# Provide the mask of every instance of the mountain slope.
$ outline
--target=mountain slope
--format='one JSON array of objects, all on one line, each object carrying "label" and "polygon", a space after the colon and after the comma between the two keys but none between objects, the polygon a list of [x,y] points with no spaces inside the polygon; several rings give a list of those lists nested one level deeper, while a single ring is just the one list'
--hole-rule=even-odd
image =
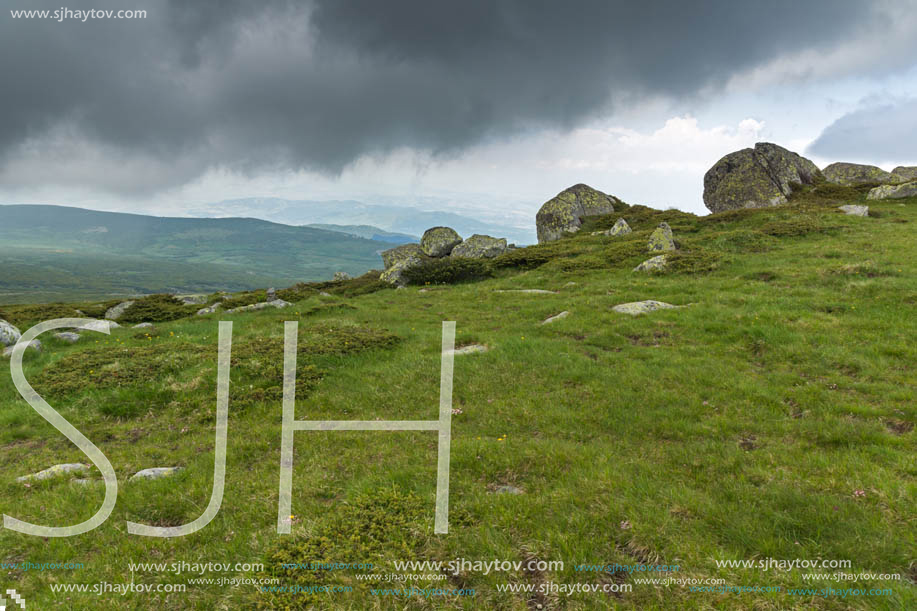
[{"label": "mountain slope", "polygon": [[348,225],[326,224],[317,224],[313,223],[304,226],[320,229],[345,233],[359,237],[395,244],[402,244],[415,242],[419,242],[420,238],[416,236],[395,232],[391,232],[369,225]]},{"label": "mountain slope", "polygon": [[237,218],[215,219],[170,218],[94,211],[58,206],[0,205],[0,261],[5,271],[0,277],[0,301],[23,301],[36,294],[67,299],[79,296],[188,291],[237,290],[328,278],[339,269],[355,275],[382,264],[377,253],[392,246],[388,243],[315,228],[288,226],[255,219]]}]

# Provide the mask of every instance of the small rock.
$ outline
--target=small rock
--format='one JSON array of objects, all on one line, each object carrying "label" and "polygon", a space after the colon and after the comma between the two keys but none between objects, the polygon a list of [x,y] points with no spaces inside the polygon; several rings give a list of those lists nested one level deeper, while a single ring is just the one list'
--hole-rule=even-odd
[{"label": "small rock", "polygon": [[233,308],[226,311],[229,313],[256,311],[265,309],[269,307],[280,309],[291,306],[292,304],[286,301],[279,299],[274,299],[274,300]]},{"label": "small rock", "polygon": [[334,273],[333,278],[333,282],[343,282],[352,279],[352,276],[346,272],[342,271],[338,271]]},{"label": "small rock", "polygon": [[207,295],[199,294],[194,294],[192,295],[175,295],[174,297],[180,301],[185,305],[204,305],[207,301]]},{"label": "small rock", "polygon": [[219,304],[215,303],[199,310],[195,313],[199,316],[201,316],[215,313],[217,311]]},{"label": "small rock", "polygon": [[78,463],[68,463],[55,465],[39,472],[17,478],[16,482],[24,482],[49,479],[60,475],[78,472],[83,474],[89,470],[89,465]]},{"label": "small rock", "polygon": [[55,337],[65,342],[70,343],[75,343],[82,337],[78,334],[73,332],[61,332],[55,334]]},{"label": "small rock", "polygon": [[662,309],[677,309],[686,306],[677,306],[666,303],[653,300],[645,300],[645,301],[625,303],[617,305],[612,308],[616,312],[633,315],[638,315]]},{"label": "small rock", "polygon": [[120,318],[129,307],[135,303],[134,301],[125,301],[107,310],[104,316],[105,319],[112,320],[116,320]]},{"label": "small rock", "polygon": [[862,205],[841,205],[838,209],[842,211],[847,215],[851,215],[855,216],[864,217],[868,216],[868,206]]},{"label": "small rock", "polygon": [[149,322],[144,322],[135,325],[131,328],[139,329],[140,328],[152,328],[153,324]]},{"label": "small rock", "polygon": [[626,235],[632,233],[632,230],[628,224],[623,218],[619,218],[616,222],[613,227],[601,233],[607,236],[621,236]]},{"label": "small rock", "polygon": [[[36,352],[41,352],[42,348],[42,343],[38,340],[32,340],[27,347],[27,350],[32,350]],[[15,347],[15,345],[11,345],[3,350],[2,357],[11,357]]]},{"label": "small rock", "polygon": [[325,297],[332,297],[332,295],[330,293],[323,291],[319,293],[320,296]]},{"label": "small rock", "polygon": [[269,302],[277,300],[276,289],[272,287],[267,289],[266,294],[266,301]]},{"label": "small rock", "polygon": [[650,236],[648,243],[648,252],[658,252],[673,251],[676,249],[671,228],[667,223],[663,222],[653,232]]},{"label": "small rock", "polygon": [[496,488],[495,491],[496,494],[505,494],[518,495],[525,494],[523,490],[517,487],[510,485],[503,485]]},{"label": "small rock", "polygon": [[506,289],[502,290],[497,290],[494,292],[503,293],[517,293],[540,294],[555,294],[556,291],[545,290],[541,289]]},{"label": "small rock", "polygon": [[480,353],[488,351],[488,349],[486,346],[478,344],[471,344],[453,350],[453,355],[462,355],[476,353]]},{"label": "small rock", "polygon": [[559,313],[546,319],[541,323],[542,325],[549,324],[553,322],[567,317],[571,313],[568,311],[563,311]]},{"label": "small rock", "polygon": [[153,468],[144,469],[134,474],[128,481],[132,481],[142,479],[157,479],[173,475],[181,469],[181,467],[157,467]]},{"label": "small rock", "polygon": [[4,346],[12,346],[18,341],[21,336],[21,333],[18,328],[4,320],[0,319],[0,343]]},{"label": "small rock", "polygon": [[667,265],[666,255],[658,255],[647,260],[635,267],[632,271],[657,271],[664,270]]}]

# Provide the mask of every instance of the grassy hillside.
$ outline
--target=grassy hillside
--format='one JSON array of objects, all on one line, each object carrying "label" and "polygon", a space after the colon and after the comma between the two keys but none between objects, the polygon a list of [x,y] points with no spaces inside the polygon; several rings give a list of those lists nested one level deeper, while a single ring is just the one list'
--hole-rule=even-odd
[{"label": "grassy hillside", "polygon": [[[124,328],[67,346],[48,336],[44,353],[26,355],[26,373],[35,389],[105,452],[119,474],[119,501],[110,519],[90,535],[47,540],[0,530],[2,562],[82,562],[82,570],[6,571],[5,581],[40,609],[241,608],[348,609],[901,609],[917,607],[917,521],[915,346],[917,291],[917,199],[870,203],[869,218],[845,217],[835,206],[863,199],[863,191],[821,185],[780,208],[731,212],[702,217],[635,206],[592,222],[573,238],[511,252],[485,266],[465,267],[452,275],[486,277],[476,282],[387,290],[365,277],[344,284],[299,285],[285,294],[296,305],[286,310],[180,319],[145,330]],[[457,321],[457,345],[484,344],[489,351],[455,357],[449,535],[433,535],[437,440],[433,432],[296,432],[292,536],[277,535],[283,322],[296,319],[301,327],[296,419],[431,420],[437,418],[441,321]],[[18,398],[7,370],[0,374],[0,512],[49,526],[77,523],[94,514],[103,497],[102,485],[77,486],[60,479],[23,486],[14,478],[56,464],[87,459]],[[207,505],[212,485],[217,320],[234,321],[226,489],[220,513],[202,532],[170,541],[126,535],[125,520],[173,526],[194,520]],[[394,560],[563,560],[563,569],[460,574],[405,583],[417,587],[474,588],[475,597],[385,597],[371,594],[371,588],[403,585],[357,580],[357,573],[394,574]],[[129,562],[265,562],[265,570],[206,573],[204,577],[279,579],[279,585],[336,585],[353,591],[318,594],[262,592],[259,585],[191,585],[191,575],[152,569],[129,570]],[[900,574],[901,581],[805,579],[817,571],[719,567],[718,560],[850,560],[844,572]],[[664,219],[672,226],[680,250],[668,273],[636,274],[650,231]],[[51,593],[54,583],[188,584],[188,592],[100,596]],[[551,584],[629,584],[633,591],[616,593],[528,594],[499,591],[505,585]],[[722,579],[719,585],[780,588],[780,592],[691,591],[689,586],[640,584],[639,579]],[[679,565],[678,573],[581,572],[577,564]],[[648,298],[688,307],[633,317],[612,311],[614,305]],[[374,571],[283,569],[282,563],[372,562]],[[889,588],[885,596],[790,594],[791,588]],[[167,480],[127,483],[132,472],[155,466],[180,466],[185,469]],[[589,235],[622,216],[635,230],[623,239]],[[53,312],[19,307],[2,313],[25,326]],[[540,322],[563,310],[571,315],[547,325]],[[546,289],[553,293],[499,292],[506,289]],[[499,494],[500,486],[516,486],[523,494]],[[429,269],[429,279],[449,270]]]},{"label": "grassy hillside", "polygon": [[380,264],[377,252],[391,246],[386,242],[364,239],[351,235],[312,228],[287,226],[253,219],[200,219],[166,218],[94,211],[56,206],[15,206],[0,206],[0,303],[63,300],[161,292],[206,292],[223,289],[238,290],[330,278],[338,269],[357,275]]}]

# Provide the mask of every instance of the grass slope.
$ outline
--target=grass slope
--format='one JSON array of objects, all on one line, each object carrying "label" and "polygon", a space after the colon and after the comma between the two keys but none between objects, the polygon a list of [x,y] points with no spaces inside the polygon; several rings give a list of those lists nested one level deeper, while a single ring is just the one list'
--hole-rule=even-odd
[{"label": "grass slope", "polygon": [[[370,292],[338,285],[330,298],[317,293],[330,285],[299,287],[293,309],[176,320],[144,331],[124,329],[70,346],[47,337],[43,354],[27,356],[27,375],[37,390],[105,452],[120,475],[119,501],[109,521],[88,536],[47,540],[0,530],[4,562],[83,562],[82,571],[7,571],[4,587],[15,587],[34,608],[101,609],[177,608],[462,609],[901,609],[917,607],[915,555],[915,346],[917,291],[917,200],[872,203],[870,218],[844,217],[835,205],[862,199],[862,191],[821,186],[781,208],[698,216],[634,207],[591,223],[577,237],[504,255],[481,282]],[[456,357],[452,448],[450,534],[433,535],[436,439],[430,432],[296,432],[292,536],[276,535],[283,321],[300,320],[298,419],[435,419],[437,414],[441,320],[457,321],[457,344],[484,343],[489,352]],[[0,378],[0,510],[21,519],[52,525],[74,524],[94,514],[104,495],[101,486],[74,486],[60,480],[22,486],[14,478],[58,463],[86,460],[18,397],[6,370]],[[476,597],[378,598],[354,571],[293,571],[279,566],[288,562],[373,562],[377,573],[391,573],[393,560],[450,560],[461,557],[472,560],[563,560],[564,570],[460,575],[412,583],[419,587],[475,588]],[[277,577],[282,585],[340,585],[353,591],[322,595],[261,593],[256,586],[189,585],[187,593],[115,596],[50,593],[52,583],[186,583],[190,576],[152,570],[129,572],[128,562],[266,562],[266,569],[203,575],[255,579]],[[126,535],[124,520],[174,526],[197,518],[209,500],[212,480],[217,319],[235,321],[226,488],[220,514],[202,532],[171,541]],[[677,578],[723,579],[726,586],[781,586],[780,593],[719,593],[641,584],[636,579],[666,574],[586,573],[573,569],[578,564],[678,564]],[[848,573],[901,573],[902,581],[804,581],[809,571],[718,568],[717,560],[849,559]],[[671,273],[648,275],[630,272],[644,258],[645,237],[663,219],[673,227],[681,252]],[[633,591],[621,594],[530,595],[497,591],[499,585],[549,583],[631,583]],[[614,313],[611,306],[644,298],[691,306],[637,317]],[[787,588],[891,588],[890,596],[790,596]],[[183,466],[171,480],[126,483],[129,474],[153,466]],[[623,239],[588,234],[625,217],[636,231]],[[554,294],[498,293],[498,289],[549,288]],[[494,494],[501,484],[522,488],[522,495]],[[564,309],[572,314],[547,326],[540,322]]]},{"label": "grass slope", "polygon": [[186,219],[91,211],[66,206],[0,206],[0,303],[74,299],[161,292],[207,292],[220,289],[239,290],[327,278],[340,269],[358,275],[379,264],[378,251],[391,247],[389,243],[321,229],[287,226],[254,219]]}]

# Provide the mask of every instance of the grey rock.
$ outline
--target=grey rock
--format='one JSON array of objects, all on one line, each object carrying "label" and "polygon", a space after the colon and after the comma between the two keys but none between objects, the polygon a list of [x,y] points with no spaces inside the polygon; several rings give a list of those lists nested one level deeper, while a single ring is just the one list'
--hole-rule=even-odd
[{"label": "grey rock", "polygon": [[415,259],[420,260],[425,256],[420,245],[415,243],[407,243],[381,252],[380,255],[383,261],[384,269],[388,270],[397,264],[409,259]]},{"label": "grey rock", "polygon": [[207,295],[199,294],[195,294],[191,295],[174,295],[174,297],[186,305],[204,305],[207,301]]},{"label": "grey rock", "polygon": [[899,182],[908,182],[917,180],[917,166],[899,166],[892,170],[892,174],[899,178]]},{"label": "grey rock", "polygon": [[797,154],[771,143],[757,143],[754,149],[748,148],[724,156],[705,174],[703,200],[708,209],[715,213],[734,209],[771,207],[785,203],[795,184],[812,184],[823,175],[813,162]]},{"label": "grey rock", "polygon": [[646,301],[633,302],[616,305],[612,308],[615,312],[633,315],[638,315],[662,309],[677,309],[685,306],[676,306],[666,303],[653,300],[644,300]]},{"label": "grey rock", "polygon": [[523,490],[517,487],[510,485],[501,485],[495,489],[495,494],[501,494],[520,495],[525,494]]},{"label": "grey rock", "polygon": [[602,233],[608,236],[621,236],[626,235],[632,233],[632,230],[628,224],[623,218],[619,218],[613,227]]},{"label": "grey rock", "polygon": [[503,293],[515,293],[538,294],[555,294],[557,291],[553,291],[541,289],[499,289],[494,292]]},{"label": "grey rock", "polygon": [[201,316],[215,313],[219,307],[219,303],[215,303],[208,306],[197,311],[196,315]]},{"label": "grey rock", "polygon": [[4,346],[12,346],[18,341],[21,336],[19,329],[10,323],[0,318],[0,343]]},{"label": "grey rock", "polygon": [[168,477],[173,475],[182,469],[181,467],[156,467],[141,470],[129,478],[129,481],[134,481],[144,479],[148,480],[157,479]]},{"label": "grey rock", "polygon": [[871,183],[895,183],[900,181],[899,177],[876,166],[843,162],[837,162],[829,165],[822,170],[824,176],[828,182],[848,186]]},{"label": "grey rock", "polygon": [[898,199],[917,196],[917,180],[899,185],[881,185],[870,190],[867,195],[868,200]]},{"label": "grey rock", "polygon": [[561,319],[565,318],[570,315],[570,311],[563,311],[559,313],[546,319],[541,323],[542,325],[549,324]]},{"label": "grey rock", "polygon": [[273,301],[277,299],[276,289],[272,287],[273,288],[268,288],[266,292],[266,301],[269,302]]},{"label": "grey rock", "polygon": [[135,303],[134,301],[125,301],[107,310],[104,317],[109,320],[116,320],[120,318],[129,307]]},{"label": "grey rock", "polygon": [[475,234],[454,247],[451,251],[450,256],[454,257],[477,258],[492,258],[498,256],[507,250],[507,242],[505,238],[494,238],[490,236],[479,234]]},{"label": "grey rock", "polygon": [[29,475],[18,477],[15,481],[20,482],[37,481],[44,480],[67,474],[78,473],[85,474],[90,469],[89,465],[80,463],[67,463],[65,464],[58,464],[41,471]]},{"label": "grey rock", "polygon": [[332,297],[332,295],[330,293],[323,291],[319,293],[320,296],[325,297]]},{"label": "grey rock", "polygon": [[456,246],[462,243],[462,238],[454,229],[442,226],[438,226],[429,229],[425,231],[421,239],[420,244],[423,253],[431,257],[441,257],[448,256]]},{"label": "grey rock", "polygon": [[614,213],[614,205],[622,203],[616,197],[605,194],[584,184],[577,184],[563,191],[553,198],[543,204],[536,215],[536,226],[538,242],[543,243],[557,240],[564,236],[578,232],[585,218]]},{"label": "grey rock", "polygon": [[847,215],[857,216],[864,217],[868,216],[869,207],[864,205],[841,205],[838,209],[842,211]]},{"label": "grey rock", "polygon": [[255,311],[266,309],[270,307],[280,309],[288,307],[292,305],[291,303],[280,299],[274,299],[274,300],[266,302],[257,303],[230,309],[226,313],[233,313]]},{"label": "grey rock", "polygon": [[134,325],[132,328],[138,329],[143,328],[152,328],[153,324],[149,322],[144,322]]},{"label": "grey rock", "polygon": [[342,271],[336,271],[333,276],[333,282],[341,282],[352,279],[352,276],[346,272]]},{"label": "grey rock", "polygon": [[[25,350],[31,350],[37,352],[41,352],[42,348],[42,344],[41,341],[36,339],[31,341]],[[15,344],[4,349],[2,355],[4,357],[11,357],[15,347]]]},{"label": "grey rock", "polygon": [[670,227],[667,223],[663,222],[653,231],[648,240],[648,252],[663,252],[672,251],[676,250],[672,231]]},{"label": "grey rock", "polygon": [[471,344],[453,350],[453,355],[462,355],[485,352],[489,350],[488,347],[480,344]]},{"label": "grey rock", "polygon": [[78,341],[81,337],[78,333],[70,332],[58,332],[60,333],[55,333],[55,337],[65,342],[70,343],[74,343]]},{"label": "grey rock", "polygon": [[667,265],[666,255],[658,255],[647,260],[635,267],[632,271],[660,271],[665,269]]}]

